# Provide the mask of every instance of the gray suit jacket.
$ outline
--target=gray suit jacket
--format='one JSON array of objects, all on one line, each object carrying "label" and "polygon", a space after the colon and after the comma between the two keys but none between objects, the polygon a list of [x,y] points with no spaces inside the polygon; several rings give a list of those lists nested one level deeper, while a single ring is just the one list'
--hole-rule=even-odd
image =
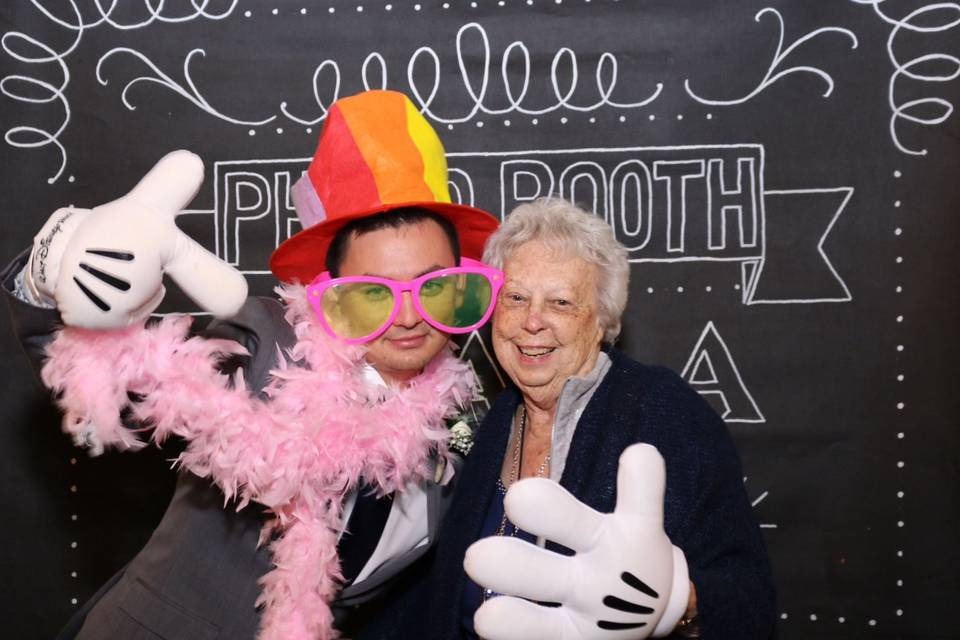
[{"label": "gray suit jacket", "polygon": [[[59,637],[92,640],[119,638],[126,640],[211,640],[218,639],[243,640],[255,638],[260,614],[253,604],[261,591],[256,581],[272,567],[268,550],[256,546],[264,519],[262,509],[254,503],[238,513],[229,505],[223,507],[223,495],[206,480],[181,472],[173,497],[163,518],[145,547],[81,609]],[[243,366],[251,390],[258,393],[267,382],[270,370],[275,366],[277,348],[294,344],[293,330],[283,318],[283,307],[275,300],[250,297],[235,318],[212,323],[203,335],[232,339],[244,345],[252,355],[225,364],[229,367]],[[428,542],[388,561],[363,580],[345,587],[334,606],[339,624],[348,624],[349,618],[362,615],[362,606],[388,590],[392,579],[428,551],[435,540],[439,524],[453,488],[432,483],[425,487],[428,499]],[[13,297],[13,279],[26,261],[23,253],[0,274],[0,280],[8,299],[18,337],[36,367],[42,364],[43,350],[59,320],[55,311],[35,308]]]}]

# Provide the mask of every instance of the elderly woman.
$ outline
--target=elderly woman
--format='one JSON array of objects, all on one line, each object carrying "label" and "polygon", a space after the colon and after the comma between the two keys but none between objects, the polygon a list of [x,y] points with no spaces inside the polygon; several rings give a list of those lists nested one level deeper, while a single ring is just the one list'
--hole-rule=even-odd
[{"label": "elderly woman", "polygon": [[[465,552],[472,542],[490,536],[513,536],[535,541],[535,537],[514,527],[503,510],[506,490],[518,479],[541,476],[557,481],[583,503],[605,514],[615,510],[618,457],[631,444],[647,443],[657,448],[665,460],[666,476],[663,529],[686,559],[691,589],[679,609],[683,614],[675,635],[723,640],[768,638],[773,631],[774,603],[771,572],[763,541],[743,488],[740,462],[724,424],[710,406],[678,376],[666,369],[644,366],[612,348],[626,304],[629,268],[626,252],[603,221],[560,199],[542,199],[516,208],[488,242],[483,261],[504,271],[505,279],[493,320],[493,343],[499,362],[513,382],[497,399],[477,432],[477,439],[459,478],[453,502],[445,519],[430,578],[412,624],[398,626],[399,637],[476,638],[472,617],[480,604],[495,594],[472,582],[462,569]],[[624,638],[632,625],[610,624],[612,637]],[[633,624],[637,637],[645,637],[652,630]],[[546,637],[550,635],[524,635],[519,628],[510,637]]]}]

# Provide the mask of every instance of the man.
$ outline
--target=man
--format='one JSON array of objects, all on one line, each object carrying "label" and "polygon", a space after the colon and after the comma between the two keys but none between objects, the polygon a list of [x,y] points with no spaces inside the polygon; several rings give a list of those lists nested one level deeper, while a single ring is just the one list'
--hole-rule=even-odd
[{"label": "man", "polygon": [[[288,286],[287,296],[310,291],[317,321],[338,341],[364,344],[365,359],[351,375],[402,393],[447,351],[448,333],[473,329],[487,319],[496,293],[490,270],[472,266],[448,273],[465,258],[479,258],[485,239],[498,224],[490,214],[450,203],[443,149],[433,130],[402,94],[375,90],[339,101],[330,109],[313,162],[291,193],[305,230],[285,242],[271,257],[271,269],[282,282],[314,283],[305,290]],[[160,276],[165,269],[200,305],[225,314],[246,289],[177,231],[172,218],[195,194],[168,196],[190,182],[180,172],[190,158],[176,157],[153,171],[129,196],[90,211],[60,210],[39,233],[31,257],[21,256],[2,274],[21,340],[38,365],[60,315],[65,323],[104,329],[134,323],[154,309],[163,297]],[[237,512],[209,480],[184,472],[164,518],[143,550],[74,617],[61,637],[147,639],[254,638],[291,637],[285,625],[296,623],[275,612],[296,606],[288,588],[264,599],[275,615],[262,620],[257,597],[284,577],[263,579],[275,563],[279,537],[291,530],[287,524],[275,524],[271,546],[257,546],[265,523],[278,514],[294,518],[297,510],[265,500],[272,512],[253,504]],[[370,493],[384,489],[375,478],[364,478],[347,492],[341,517],[338,504],[331,510],[343,524],[337,548],[344,585],[336,600],[337,627],[351,627],[350,610],[381,595],[394,577],[425,553],[432,543],[449,489],[450,470],[439,465],[434,477],[380,500]],[[294,354],[305,344],[302,326],[291,326],[291,319],[314,323],[273,300],[250,298],[230,318],[214,322],[204,335],[237,341],[247,353],[235,352],[225,365],[229,372],[239,368],[252,393],[283,394],[284,384],[270,372],[278,367],[278,350]],[[106,432],[87,420],[74,435],[82,441],[101,446]],[[381,420],[374,402],[368,413]],[[303,634],[318,629],[304,624]]]}]

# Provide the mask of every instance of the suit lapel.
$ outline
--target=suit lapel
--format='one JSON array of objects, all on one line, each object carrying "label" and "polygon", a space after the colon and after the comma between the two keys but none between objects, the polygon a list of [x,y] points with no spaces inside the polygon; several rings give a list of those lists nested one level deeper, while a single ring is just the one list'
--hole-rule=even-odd
[{"label": "suit lapel", "polygon": [[[433,477],[427,481],[426,491],[428,500],[427,506],[428,528],[428,540],[430,545],[436,544],[441,524],[452,499],[454,486],[458,479],[458,475],[462,472],[464,460],[457,454],[450,460],[439,458],[434,462]],[[446,485],[442,484],[444,477],[452,472],[453,476]]]}]

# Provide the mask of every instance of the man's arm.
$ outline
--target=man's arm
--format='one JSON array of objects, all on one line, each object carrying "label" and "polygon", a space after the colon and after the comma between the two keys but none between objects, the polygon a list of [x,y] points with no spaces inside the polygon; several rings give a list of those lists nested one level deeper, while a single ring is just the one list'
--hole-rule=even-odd
[{"label": "man's arm", "polygon": [[244,379],[252,394],[260,393],[268,381],[270,371],[277,366],[279,353],[293,346],[297,340],[292,328],[284,319],[285,310],[278,300],[261,297],[249,297],[237,313],[229,318],[214,320],[199,334],[206,338],[231,340],[243,346],[249,355],[233,356],[222,362],[222,372],[230,374],[241,368],[244,372]]},{"label": "man's arm", "polygon": [[29,301],[29,293],[22,285],[25,267],[29,259],[30,251],[28,248],[15,257],[0,273],[0,282],[12,321],[14,332],[29,360],[39,381],[39,373],[44,361],[44,350],[52,339],[54,332],[62,326],[59,313],[52,307]]}]

